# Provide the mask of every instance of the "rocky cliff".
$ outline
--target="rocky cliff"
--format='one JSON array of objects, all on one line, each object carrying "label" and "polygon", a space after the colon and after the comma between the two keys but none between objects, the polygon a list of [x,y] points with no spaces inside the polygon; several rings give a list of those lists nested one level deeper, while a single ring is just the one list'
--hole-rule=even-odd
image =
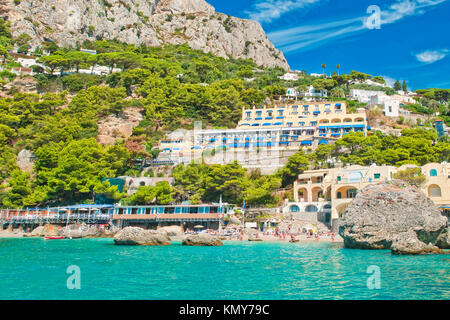
[{"label": "rocky cliff", "polygon": [[251,58],[259,65],[268,66],[279,66],[290,69],[283,54],[277,50],[267,38],[260,24],[254,21],[236,18],[215,12],[214,8],[203,0],[37,0],[0,0],[0,17],[11,22],[11,27],[14,37],[26,32],[33,38],[32,44],[34,48],[44,41],[54,41],[61,46],[74,46],[81,43],[85,40],[112,39],[134,44],[144,44],[152,46],[187,43],[191,47],[223,57],[244,58]]}]

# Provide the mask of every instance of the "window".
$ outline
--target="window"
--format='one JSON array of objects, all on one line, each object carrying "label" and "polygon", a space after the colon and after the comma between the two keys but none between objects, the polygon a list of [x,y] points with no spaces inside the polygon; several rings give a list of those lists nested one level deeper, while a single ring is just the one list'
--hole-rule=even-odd
[{"label": "window", "polygon": [[256,116],[258,116],[258,117],[262,115],[262,111],[256,111]]},{"label": "window", "polygon": [[341,176],[338,176],[337,179],[337,181],[341,181],[342,177],[341,179]]},{"label": "window", "polygon": [[357,191],[356,189],[351,189],[347,190],[347,198],[355,198]]},{"label": "window", "polygon": [[283,110],[278,110],[279,116],[283,116]]},{"label": "window", "polygon": [[437,170],[435,169],[431,169],[430,172],[430,176],[432,177],[437,176]]},{"label": "window", "polygon": [[389,112],[392,113],[392,106],[389,106]]},{"label": "window", "polygon": [[375,173],[374,175],[374,179],[379,179],[380,177],[380,173]]},{"label": "window", "polygon": [[318,208],[316,206],[312,205],[308,205],[305,209],[306,212],[318,212]]},{"label": "window", "polygon": [[429,188],[429,196],[432,197],[441,197],[441,190],[439,186],[435,185],[431,185]]},{"label": "window", "polygon": [[247,118],[250,118],[251,114],[251,112],[246,112]]}]

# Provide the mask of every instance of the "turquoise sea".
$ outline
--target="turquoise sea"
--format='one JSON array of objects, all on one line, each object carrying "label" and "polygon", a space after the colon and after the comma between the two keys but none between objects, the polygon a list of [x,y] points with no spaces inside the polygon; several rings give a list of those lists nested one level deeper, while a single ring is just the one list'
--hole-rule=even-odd
[{"label": "turquoise sea", "polygon": [[[429,256],[394,256],[387,250],[375,251],[344,249],[341,244],[316,243],[306,244],[230,242],[221,247],[185,247],[178,243],[164,247],[114,246],[112,239],[46,240],[35,238],[23,239],[0,239],[0,299],[304,299],[450,299],[450,256],[443,255]],[[81,289],[67,289],[67,268],[72,265],[79,266]],[[380,289],[369,289],[366,282],[372,274],[367,273],[368,266],[377,266],[379,270]]]}]

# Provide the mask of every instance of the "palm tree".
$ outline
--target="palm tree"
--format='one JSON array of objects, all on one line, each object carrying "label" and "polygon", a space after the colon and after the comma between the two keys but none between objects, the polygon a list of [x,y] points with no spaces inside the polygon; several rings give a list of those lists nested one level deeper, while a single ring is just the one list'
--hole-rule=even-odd
[{"label": "palm tree", "polygon": [[340,69],[341,65],[339,64],[338,63],[336,67],[338,71],[338,76],[340,76]]},{"label": "palm tree", "polygon": [[325,71],[326,65],[324,62],[321,66],[323,68],[323,72],[325,75]]}]

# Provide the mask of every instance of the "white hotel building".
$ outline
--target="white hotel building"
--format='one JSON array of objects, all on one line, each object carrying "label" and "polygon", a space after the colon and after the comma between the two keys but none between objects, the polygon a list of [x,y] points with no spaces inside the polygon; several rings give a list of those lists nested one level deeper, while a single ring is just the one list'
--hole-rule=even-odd
[{"label": "white hotel building", "polygon": [[235,129],[212,129],[208,130],[198,129],[190,131],[175,131],[166,139],[160,142],[160,159],[170,159],[175,163],[188,163],[196,159],[205,159],[211,163],[226,163],[236,160],[245,167],[267,169],[262,171],[272,172],[284,164],[289,156],[301,149],[309,152],[315,149],[318,145],[331,143],[345,135],[351,132],[360,132],[367,133],[368,127],[365,109],[359,108],[355,114],[347,114],[345,102],[313,102],[304,104],[259,108],[243,109],[241,119]]}]

